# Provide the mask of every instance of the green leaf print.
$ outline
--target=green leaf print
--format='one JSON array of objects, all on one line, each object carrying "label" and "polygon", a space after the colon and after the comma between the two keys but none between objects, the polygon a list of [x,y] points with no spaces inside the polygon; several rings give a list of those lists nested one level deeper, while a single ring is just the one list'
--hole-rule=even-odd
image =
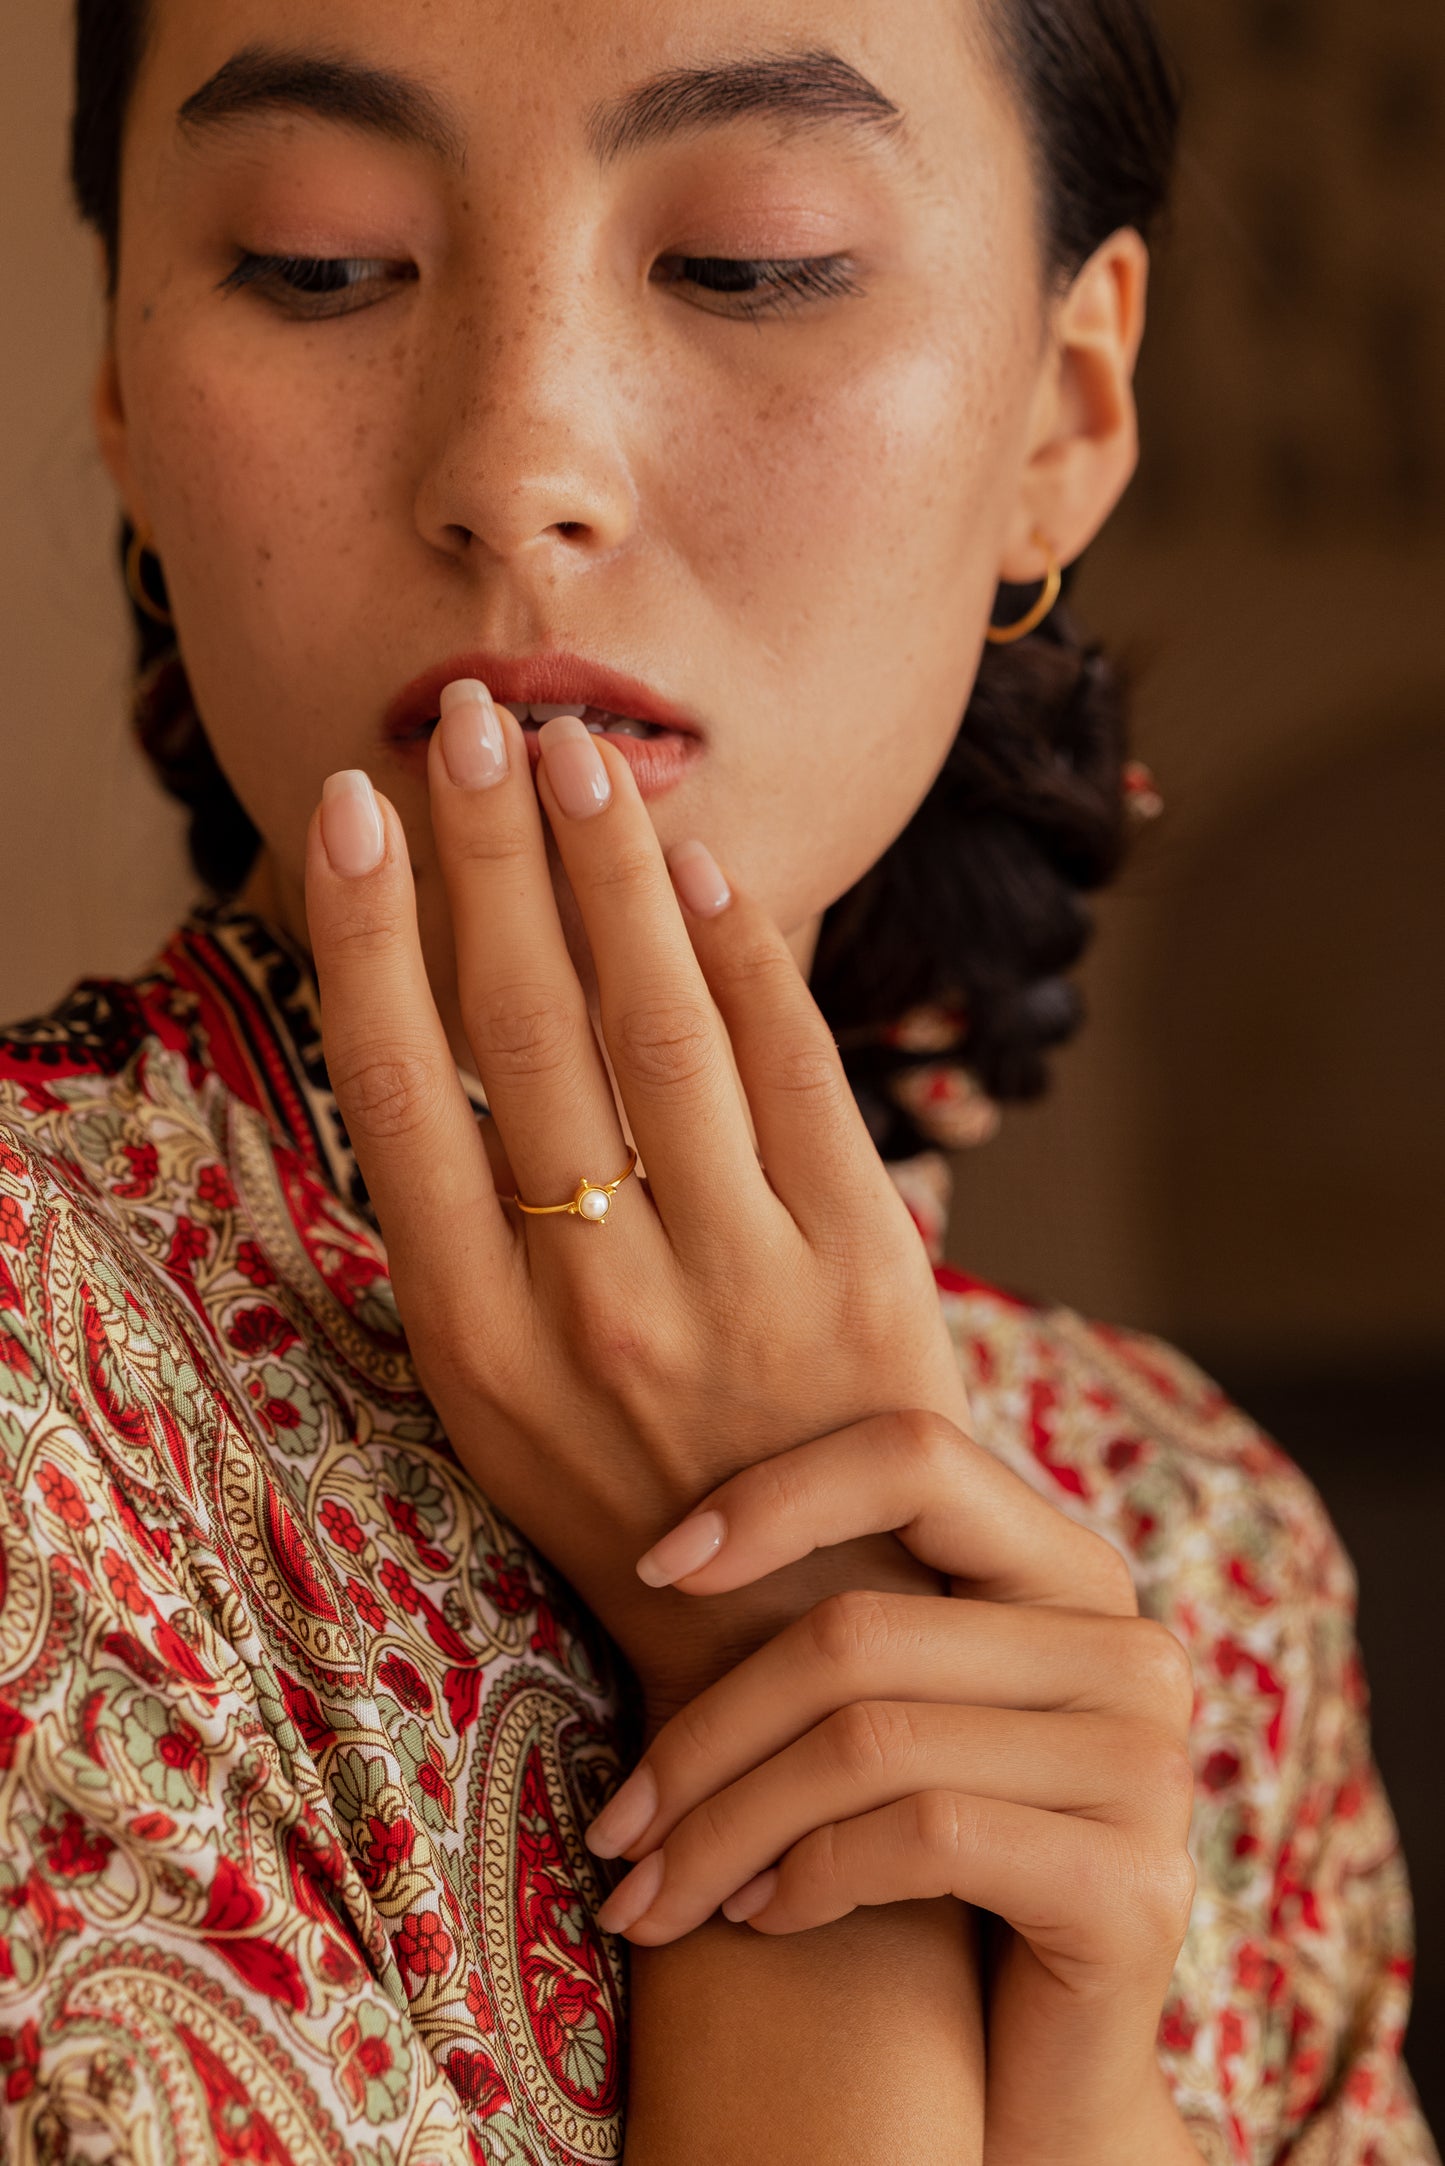
[{"label": "green leaf print", "polygon": [[607,2053],[600,2027],[594,2014],[588,2010],[573,2029],[564,2055],[563,2064],[568,2081],[578,2090],[595,2094],[600,2091],[607,2075]]}]

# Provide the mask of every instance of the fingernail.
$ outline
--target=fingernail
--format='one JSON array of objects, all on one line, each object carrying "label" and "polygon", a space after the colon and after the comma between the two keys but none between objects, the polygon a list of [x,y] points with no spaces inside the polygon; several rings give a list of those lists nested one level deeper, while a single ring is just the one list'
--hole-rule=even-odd
[{"label": "fingernail", "polygon": [[611,785],[602,756],[580,717],[561,715],[544,723],[538,733],[538,741],[547,775],[558,804],[569,818],[581,820],[593,816],[605,807],[611,798]]},{"label": "fingernail", "polygon": [[479,679],[459,679],[450,683],[441,691],[439,733],[444,762],[453,784],[465,789],[488,788],[505,777],[508,766],[506,740],[489,691]]},{"label": "fingernail", "polygon": [[699,916],[710,917],[720,913],[731,900],[731,892],[723,875],[711,853],[700,840],[688,840],[678,845],[670,854],[668,860],[676,888],[689,909]]},{"label": "fingernail", "polygon": [[380,810],[371,781],[363,770],[345,770],[327,776],[323,788],[320,832],[332,870],[344,877],[360,877],[377,869],[385,853],[385,832]]},{"label": "fingernail", "polygon": [[779,1881],[779,1870],[771,1867],[747,1883],[721,1905],[723,1914],[730,1922],[739,1923],[744,1922],[764,1909],[771,1900]]},{"label": "fingernail", "polygon": [[615,1934],[624,1933],[636,1924],[653,1904],[661,1887],[665,1858],[661,1849],[656,1849],[638,1862],[602,1905],[597,1914],[597,1921],[604,1931]]},{"label": "fingernail", "polygon": [[711,1510],[689,1516],[636,1561],[636,1573],[648,1585],[661,1588],[699,1569],[717,1554],[726,1536],[726,1523],[721,1513]]},{"label": "fingernail", "polygon": [[658,1787],[651,1766],[644,1762],[620,1786],[608,1803],[584,1831],[584,1841],[595,1855],[609,1859],[623,1852],[638,1839],[655,1816],[658,1808]]}]

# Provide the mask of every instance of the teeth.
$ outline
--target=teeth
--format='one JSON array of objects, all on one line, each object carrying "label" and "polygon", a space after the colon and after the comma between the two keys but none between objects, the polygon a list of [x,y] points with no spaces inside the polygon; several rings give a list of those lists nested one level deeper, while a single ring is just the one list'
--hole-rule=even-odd
[{"label": "teeth", "polygon": [[584,719],[589,733],[644,738],[657,734],[654,725],[636,719],[608,714],[598,719],[586,720],[587,715],[598,711],[581,704],[558,704],[503,702],[519,723],[539,725],[556,717],[564,715]]},{"label": "teeth", "polygon": [[513,702],[503,702],[519,723],[533,722],[540,724],[561,716],[568,716],[582,719],[587,711],[586,705],[577,703],[557,704]]}]

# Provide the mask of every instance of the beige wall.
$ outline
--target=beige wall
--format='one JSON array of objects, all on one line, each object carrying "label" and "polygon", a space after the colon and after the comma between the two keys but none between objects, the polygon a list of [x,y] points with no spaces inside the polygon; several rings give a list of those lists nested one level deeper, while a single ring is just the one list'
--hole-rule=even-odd
[{"label": "beige wall", "polygon": [[[1445,534],[1438,407],[1443,368],[1439,147],[1427,103],[1445,68],[1445,17],[1434,0],[1207,5],[1171,0],[1166,10],[1196,84],[1189,159],[1144,375],[1147,457],[1139,485],[1080,583],[1085,613],[1141,665],[1139,737],[1170,802],[1124,886],[1101,907],[1102,940],[1086,974],[1094,1016],[1045,1107],[1012,1114],[1000,1141],[963,1162],[953,1248],[968,1266],[1253,1365],[1418,1362],[1445,1341],[1445,1276],[1438,1267],[1439,1123],[1439,891]],[[5,733],[0,1014],[46,1004],[80,971],[134,968],[190,898],[176,814],[159,799],[126,739],[126,625],[111,554],[114,508],[90,440],[86,380],[100,328],[90,244],[74,227],[63,188],[69,9],[23,6],[0,19],[0,251],[12,333],[0,347],[0,612],[10,704]]]},{"label": "beige wall", "polygon": [[69,212],[64,180],[70,56],[69,7],[26,1],[0,10],[0,268],[7,333],[0,343],[0,625],[5,681],[0,902],[7,934],[0,957],[0,1013],[10,1016],[47,1003],[82,971],[133,968],[190,895],[173,814],[158,798],[127,739],[127,614],[112,563],[113,497],[93,445],[88,412],[88,374],[101,323],[91,243]]}]

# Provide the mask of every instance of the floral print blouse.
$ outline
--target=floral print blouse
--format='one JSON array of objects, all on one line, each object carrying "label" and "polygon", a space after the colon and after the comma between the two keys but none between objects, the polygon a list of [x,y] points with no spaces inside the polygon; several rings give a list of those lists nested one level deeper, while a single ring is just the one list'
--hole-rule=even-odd
[{"label": "floral print blouse", "polygon": [[[606,1886],[580,1835],[634,1749],[632,1702],[600,1627],[459,1468],[408,1363],[378,1231],[325,1076],[311,966],[280,930],[231,904],[198,908],[135,980],[85,980],[48,1016],[0,1030],[0,2121],[9,2158],[319,2166],[568,2166],[622,2155],[627,1951],[594,1923]],[[1102,1531],[1130,1559],[1144,1607],[1176,1630],[1195,1660],[1198,1900],[1160,2028],[1159,2055],[1205,2160],[1326,2166],[1414,2166],[1436,2159],[1400,2058],[1410,1981],[1410,1908],[1395,1829],[1370,1756],[1349,1567],[1316,1496],[1294,1466],[1181,1355],[1153,1340],[994,1290],[939,1265],[938,1286],[983,1441],[1066,1513]],[[894,1169],[937,1255],[940,1158]]]}]

